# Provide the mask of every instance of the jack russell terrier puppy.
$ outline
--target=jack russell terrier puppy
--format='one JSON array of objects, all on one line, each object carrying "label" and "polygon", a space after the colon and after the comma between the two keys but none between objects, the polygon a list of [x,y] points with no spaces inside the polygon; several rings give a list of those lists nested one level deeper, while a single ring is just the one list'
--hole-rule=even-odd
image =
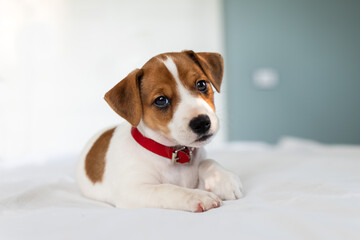
[{"label": "jack russell terrier puppy", "polygon": [[217,53],[185,51],[174,53],[163,53],[152,58],[140,69],[136,69],[105,94],[105,99],[114,111],[128,121],[99,133],[90,140],[81,154],[77,170],[77,181],[80,189],[84,196],[109,203],[121,208],[161,208],[200,212],[218,207],[222,204],[222,200],[234,200],[243,196],[240,180],[237,175],[223,168],[213,160],[207,159],[203,148],[213,137],[218,129],[219,124],[215,111],[213,86],[219,93],[223,75],[223,57]]}]

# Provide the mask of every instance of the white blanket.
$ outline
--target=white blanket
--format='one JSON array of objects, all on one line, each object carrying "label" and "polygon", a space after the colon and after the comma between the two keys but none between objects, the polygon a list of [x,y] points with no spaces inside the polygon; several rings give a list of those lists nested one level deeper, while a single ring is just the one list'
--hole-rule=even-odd
[{"label": "white blanket", "polygon": [[81,196],[74,181],[74,169],[76,157],[67,158],[60,161],[51,161],[43,165],[31,166],[0,170],[0,240],[25,239],[154,239],[184,240],[189,239],[360,239],[360,147],[352,146],[328,146],[302,140],[286,139],[276,146],[232,144],[220,151],[214,151],[209,154],[224,166],[240,175],[247,195],[238,201],[226,201],[222,207],[203,213],[191,213],[179,211],[159,209],[138,209],[134,210],[118,209],[103,203],[90,200]]}]

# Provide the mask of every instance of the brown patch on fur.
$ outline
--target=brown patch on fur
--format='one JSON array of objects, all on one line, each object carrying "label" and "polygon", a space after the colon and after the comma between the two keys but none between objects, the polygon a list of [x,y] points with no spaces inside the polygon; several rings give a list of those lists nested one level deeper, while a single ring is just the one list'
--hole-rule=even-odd
[{"label": "brown patch on fur", "polygon": [[200,94],[200,97],[211,107],[213,111],[215,111],[215,107],[214,102],[213,92],[211,92],[211,95],[207,95],[209,96],[202,94]]},{"label": "brown patch on fur", "polygon": [[217,91],[220,92],[220,89],[222,81],[224,69],[224,65],[222,56],[218,53],[204,52],[200,52],[196,53],[190,50],[188,51],[184,51],[185,54],[190,57],[193,62],[198,65],[201,69],[206,75]]},{"label": "brown patch on fur", "polygon": [[[178,104],[179,100],[179,95],[176,86],[176,82],[172,75],[161,61],[167,58],[163,55],[159,55],[149,60],[142,68],[144,73],[141,83],[141,97],[143,108],[143,120],[146,125],[152,129],[160,131],[166,135],[169,135],[170,132],[168,128],[168,124],[171,120]],[[160,109],[156,107],[153,103],[155,99],[160,96],[165,96],[169,99],[170,103],[169,107],[165,109]]]},{"label": "brown patch on fur", "polygon": [[113,134],[115,128],[112,128],[112,129],[105,131],[94,143],[89,151],[86,156],[85,163],[85,167],[86,173],[88,177],[93,183],[100,182],[102,181],[103,173],[104,175],[105,165],[105,159],[109,144]]},{"label": "brown patch on fur", "polygon": [[[206,101],[211,108],[215,111],[214,98],[214,93],[209,79],[206,74],[198,64],[195,64],[193,60],[188,56],[186,52],[182,52],[177,54],[172,54],[171,57],[176,65],[179,75],[179,77],[184,86],[195,96],[201,97],[205,101]],[[196,88],[196,83],[200,80],[205,80],[208,85],[208,92],[204,93],[199,92]]]}]

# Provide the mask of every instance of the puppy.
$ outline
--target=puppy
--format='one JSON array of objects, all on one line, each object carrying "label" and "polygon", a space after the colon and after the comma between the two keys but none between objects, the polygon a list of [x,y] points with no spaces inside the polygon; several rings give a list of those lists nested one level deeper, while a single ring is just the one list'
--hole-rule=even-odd
[{"label": "puppy", "polygon": [[101,201],[107,202],[121,208],[163,208],[199,212],[220,206],[223,200],[233,200],[242,197],[242,187],[239,177],[233,173],[224,169],[213,160],[207,159],[203,148],[214,136],[218,129],[219,124],[215,111],[213,86],[219,93],[223,75],[223,59],[219,53],[184,51],[175,53],[163,53],[152,58],[140,69],[136,69],[105,94],[105,99],[114,111],[128,121],[116,127],[110,128],[97,134],[90,140],[81,154],[77,169],[77,181],[80,189],[84,196]]}]

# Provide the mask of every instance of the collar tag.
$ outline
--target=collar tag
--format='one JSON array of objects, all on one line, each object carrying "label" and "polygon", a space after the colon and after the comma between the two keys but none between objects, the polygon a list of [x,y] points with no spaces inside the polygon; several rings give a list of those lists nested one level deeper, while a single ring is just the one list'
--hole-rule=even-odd
[{"label": "collar tag", "polygon": [[[172,152],[172,156],[171,161],[172,159],[172,164],[191,164],[192,162],[194,148],[189,148],[184,146],[177,149]],[[181,158],[178,156],[178,152],[182,152],[182,153],[186,154],[186,155],[189,159],[189,161],[184,163],[181,163],[177,161]]]}]

